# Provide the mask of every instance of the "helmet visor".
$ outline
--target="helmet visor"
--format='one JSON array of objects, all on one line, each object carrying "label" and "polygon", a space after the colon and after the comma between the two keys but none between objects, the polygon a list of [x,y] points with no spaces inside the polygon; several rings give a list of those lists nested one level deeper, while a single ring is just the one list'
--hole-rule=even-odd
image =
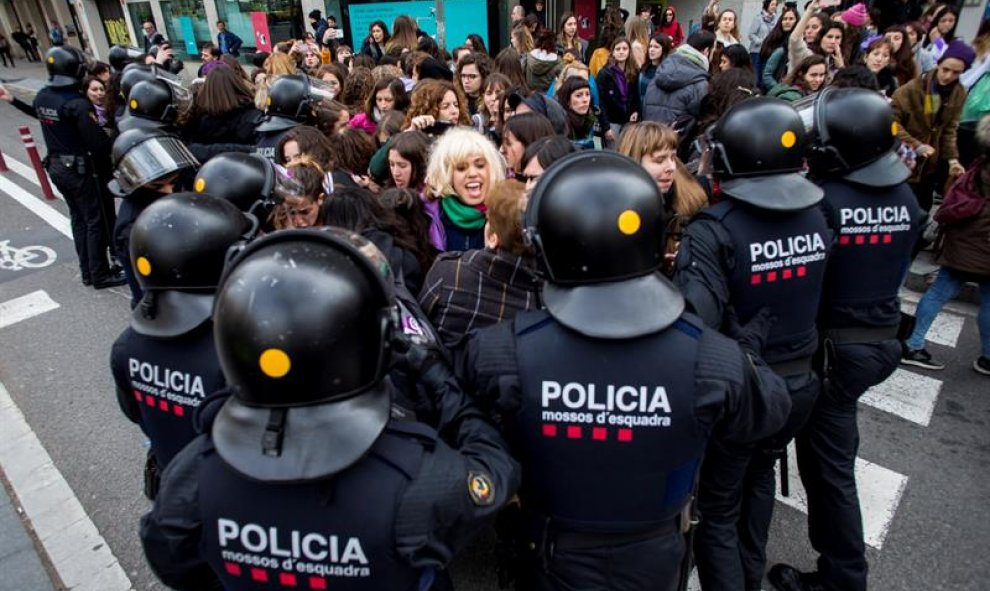
[{"label": "helmet visor", "polygon": [[151,139],[132,148],[119,162],[114,174],[122,193],[128,194],[150,183],[165,178],[171,174],[189,167],[198,167],[199,163],[189,150],[177,137],[161,137]]},{"label": "helmet visor", "polygon": [[326,82],[322,80],[314,78],[309,78],[309,95],[313,101],[325,100],[329,101],[334,99],[336,95],[335,90]]}]

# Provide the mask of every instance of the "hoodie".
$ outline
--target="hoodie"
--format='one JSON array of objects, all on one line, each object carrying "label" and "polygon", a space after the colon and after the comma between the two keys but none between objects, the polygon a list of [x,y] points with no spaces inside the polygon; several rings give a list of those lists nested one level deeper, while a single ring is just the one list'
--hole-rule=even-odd
[{"label": "hoodie", "polygon": [[669,125],[678,119],[686,115],[697,118],[702,98],[707,94],[709,76],[708,71],[709,63],[707,57],[689,45],[682,45],[676,49],[674,53],[660,65],[652,84],[648,86],[643,103],[643,119],[660,122]]},{"label": "hoodie", "polygon": [[535,49],[524,55],[523,66],[528,87],[535,92],[546,93],[550,85],[561,71],[563,66],[559,56],[555,53],[550,53],[539,49]]},{"label": "hoodie", "polygon": [[677,20],[676,14],[676,10],[673,6],[669,6],[666,8],[674,14],[673,18],[669,24],[663,24],[665,13],[661,16],[661,22],[656,28],[655,33],[665,33],[671,38],[673,47],[677,48],[683,43],[684,37],[683,29]]}]

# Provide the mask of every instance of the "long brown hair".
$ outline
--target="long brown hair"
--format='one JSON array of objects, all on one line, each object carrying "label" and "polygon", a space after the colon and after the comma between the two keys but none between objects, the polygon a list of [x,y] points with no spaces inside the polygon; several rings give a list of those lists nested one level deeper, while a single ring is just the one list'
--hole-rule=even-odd
[{"label": "long brown hair", "polygon": [[645,157],[661,150],[672,150],[675,155],[676,167],[670,207],[678,215],[688,219],[708,204],[707,194],[676,155],[679,143],[679,136],[671,127],[654,121],[645,121],[628,125],[623,130],[618,140],[617,151],[633,159],[638,163]]},{"label": "long brown hair", "polygon": [[252,104],[254,99],[254,94],[248,82],[233,69],[229,67],[217,67],[211,71],[194,97],[193,107],[196,115],[218,116]]},{"label": "long brown hair", "polygon": [[614,55],[614,50],[619,44],[624,43],[629,47],[628,55],[622,67],[623,72],[628,83],[632,84],[637,80],[638,74],[638,67],[632,53],[632,45],[630,40],[625,37],[618,37],[611,43],[608,61],[608,65],[617,65]]},{"label": "long brown hair", "polygon": [[460,94],[452,83],[445,80],[427,79],[419,83],[413,91],[410,105],[406,113],[404,128],[409,128],[413,118],[419,115],[430,115],[437,118],[439,114],[440,106],[447,92],[453,92],[457,98],[458,102],[459,114],[457,124],[462,125],[470,125],[470,120],[466,108],[466,99]]},{"label": "long brown hair", "polygon": [[918,76],[918,67],[915,61],[913,51],[908,37],[907,28],[903,25],[895,25],[887,28],[884,32],[884,36],[888,33],[899,33],[902,38],[901,47],[896,51],[892,51],[891,60],[891,66],[899,85],[903,85]]}]

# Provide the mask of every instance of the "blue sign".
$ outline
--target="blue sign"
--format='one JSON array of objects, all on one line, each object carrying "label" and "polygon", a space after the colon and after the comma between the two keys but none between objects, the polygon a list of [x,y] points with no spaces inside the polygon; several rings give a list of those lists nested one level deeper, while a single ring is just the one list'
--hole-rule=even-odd
[{"label": "blue sign", "polygon": [[184,42],[186,46],[186,52],[190,58],[195,58],[199,56],[199,51],[196,40],[194,31],[192,18],[189,16],[180,16],[178,19]]},{"label": "blue sign", "polygon": [[[370,25],[377,20],[385,22],[390,31],[395,18],[401,15],[406,15],[412,17],[424,33],[436,38],[435,2],[418,0],[405,2],[386,2],[366,4],[352,4],[348,7],[350,19],[350,35],[358,51],[363,40],[368,36]],[[449,49],[464,44],[468,34],[479,34],[488,47],[487,29],[487,5],[485,0],[446,0],[443,5],[446,23],[446,44]]]}]

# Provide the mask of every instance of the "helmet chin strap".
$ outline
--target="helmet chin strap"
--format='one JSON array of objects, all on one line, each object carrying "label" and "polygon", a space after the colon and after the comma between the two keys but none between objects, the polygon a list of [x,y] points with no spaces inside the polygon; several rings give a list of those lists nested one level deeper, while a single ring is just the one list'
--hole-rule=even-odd
[{"label": "helmet chin strap", "polygon": [[144,318],[148,320],[152,320],[156,318],[157,314],[157,294],[153,291],[146,291],[144,296],[139,304],[141,313]]}]

